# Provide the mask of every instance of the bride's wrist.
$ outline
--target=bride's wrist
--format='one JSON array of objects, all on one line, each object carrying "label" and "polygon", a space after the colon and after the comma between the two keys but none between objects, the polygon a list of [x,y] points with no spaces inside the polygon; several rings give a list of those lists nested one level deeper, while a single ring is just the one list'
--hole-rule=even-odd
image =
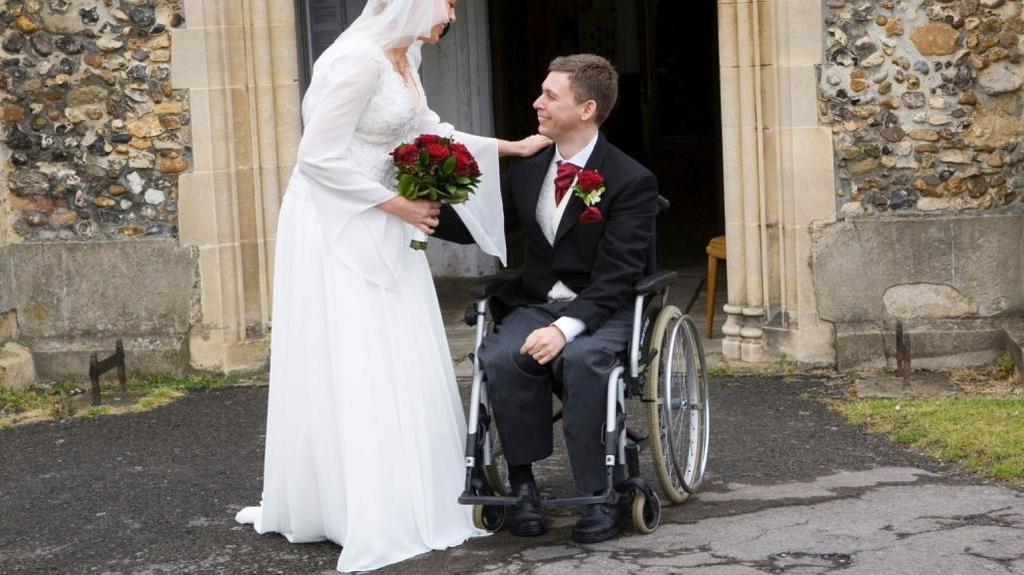
[{"label": "bride's wrist", "polygon": [[377,205],[377,208],[389,213],[394,214],[398,213],[403,199],[406,198],[396,193],[392,198]]}]

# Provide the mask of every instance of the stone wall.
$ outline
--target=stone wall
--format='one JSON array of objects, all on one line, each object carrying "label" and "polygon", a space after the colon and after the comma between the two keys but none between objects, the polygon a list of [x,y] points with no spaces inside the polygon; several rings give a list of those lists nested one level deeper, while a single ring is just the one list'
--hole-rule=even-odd
[{"label": "stone wall", "polygon": [[8,0],[0,12],[0,88],[3,100],[4,143],[10,151],[7,184],[9,223],[16,241],[79,240],[144,236],[177,236],[177,175],[187,170],[191,159],[187,92],[170,87],[170,28],[183,26],[184,17],[179,0]]},{"label": "stone wall", "polygon": [[890,211],[983,210],[1020,210],[1020,191],[1024,186],[1024,149],[1020,148],[1022,128],[1021,34],[1024,28],[1019,0],[824,0],[825,59],[820,76],[819,112],[822,122],[832,127],[837,179],[838,204],[844,216]]}]

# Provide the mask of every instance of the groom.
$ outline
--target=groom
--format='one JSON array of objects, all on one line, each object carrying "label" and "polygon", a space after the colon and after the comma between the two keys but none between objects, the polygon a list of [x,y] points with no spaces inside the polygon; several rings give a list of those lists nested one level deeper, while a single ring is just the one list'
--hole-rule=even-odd
[{"label": "groom", "polygon": [[[551,64],[539,98],[534,102],[540,133],[555,142],[550,149],[513,165],[502,181],[506,216],[519,218],[526,238],[524,272],[491,297],[492,310],[502,322],[484,341],[478,353],[488,381],[488,391],[509,470],[512,489],[522,502],[513,512],[511,532],[520,536],[538,536],[547,532],[531,464],[552,454],[552,390],[561,389],[564,433],[577,489],[596,494],[607,488],[603,440],[607,382],[632,334],[633,284],[655,265],[648,257],[653,251],[658,192],[655,175],[608,142],[599,131],[617,101],[618,75],[612,64],[597,55],[582,54],[556,58]],[[593,504],[572,531],[573,541],[592,544],[618,535],[627,511],[618,505]],[[439,237],[453,237],[451,227],[458,219],[445,217],[437,230]],[[587,206],[581,192],[594,190],[603,178],[603,193],[592,194]]]}]

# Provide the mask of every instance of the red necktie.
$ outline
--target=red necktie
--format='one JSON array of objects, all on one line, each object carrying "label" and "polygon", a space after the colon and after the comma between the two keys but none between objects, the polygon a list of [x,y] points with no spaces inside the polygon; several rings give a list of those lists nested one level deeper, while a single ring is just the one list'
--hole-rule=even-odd
[{"label": "red necktie", "polygon": [[555,180],[555,198],[556,206],[560,204],[578,173],[582,170],[580,167],[568,162],[558,161],[557,174]]}]

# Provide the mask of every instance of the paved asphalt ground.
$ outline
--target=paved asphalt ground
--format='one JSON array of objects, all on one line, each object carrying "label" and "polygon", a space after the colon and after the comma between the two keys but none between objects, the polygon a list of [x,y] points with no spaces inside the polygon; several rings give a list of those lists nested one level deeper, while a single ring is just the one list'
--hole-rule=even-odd
[{"label": "paved asphalt ground", "polygon": [[[1024,573],[1024,493],[935,462],[850,425],[825,406],[824,400],[846,393],[846,385],[823,376],[793,378],[724,377],[711,380],[712,432],[708,480],[702,492],[685,504],[665,509],[662,527],[646,537],[631,530],[615,541],[585,547],[568,542],[577,510],[564,510],[553,516],[551,533],[539,539],[519,539],[503,533],[470,542],[453,550],[431,553],[380,572],[410,574],[486,573],[490,574],[629,573],[753,574],[758,573],[930,574]],[[324,574],[332,572],[340,549],[331,543],[292,545],[277,535],[262,536],[233,522],[235,511],[259,500],[267,387],[243,387],[191,394],[173,405],[147,413],[22,427],[0,431],[0,574]],[[466,286],[440,285],[454,356],[464,355],[471,343],[466,329],[457,327]],[[571,490],[563,448],[537,471],[544,492],[565,494]],[[685,307],[703,274],[699,271],[682,276],[672,299]],[[643,416],[631,417],[630,426],[645,426]],[[693,316],[704,316],[699,301]],[[644,476],[656,480],[648,465]]]},{"label": "paved asphalt ground", "polygon": [[[663,527],[650,536],[629,533],[610,543],[581,547],[567,541],[576,512],[568,510],[552,518],[553,530],[541,539],[523,540],[501,533],[449,551],[432,553],[382,571],[386,573],[805,573],[1024,573],[1024,493],[948,468],[846,424],[820,401],[842,391],[825,380],[803,379],[720,378],[713,380],[714,422],[708,485],[698,497],[678,507],[666,508]],[[175,404],[148,413],[15,428],[0,432],[0,573],[95,573],[99,574],[330,573],[340,549],[332,544],[289,545],[281,536],[260,536],[233,523],[234,512],[259,498],[266,388],[254,387],[195,393]],[[545,490],[562,493],[569,488],[562,451],[539,474]]]}]

